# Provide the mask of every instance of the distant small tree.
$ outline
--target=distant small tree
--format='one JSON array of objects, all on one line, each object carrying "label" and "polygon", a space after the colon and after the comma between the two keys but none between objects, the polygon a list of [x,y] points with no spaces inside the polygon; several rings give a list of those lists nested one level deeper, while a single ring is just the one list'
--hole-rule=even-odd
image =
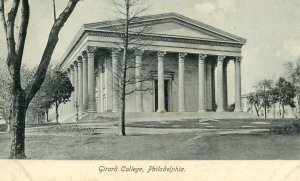
[{"label": "distant small tree", "polygon": [[[41,123],[41,119],[40,119],[43,112],[43,109],[41,107],[41,99],[37,99],[40,98],[41,98],[38,94],[37,92],[37,97],[32,100],[28,108],[27,114],[31,114],[31,116],[32,120],[30,122],[34,122],[32,121],[37,120],[36,123]],[[27,124],[29,124],[29,121],[27,119]]]},{"label": "distant small tree", "polygon": [[260,103],[263,105],[261,105],[264,109],[264,117],[267,118],[267,109],[271,107],[272,104],[274,99],[273,100],[272,93],[272,89],[273,81],[271,80],[266,79],[259,81],[256,87],[257,88],[257,92],[259,99],[260,97]]},{"label": "distant small tree", "polygon": [[[49,72],[49,78],[44,82],[43,86],[43,90],[44,94],[48,94],[45,96],[49,96],[49,99],[45,101],[51,101],[51,105],[55,106],[56,114],[56,121],[58,124],[58,116],[59,118],[58,109],[60,104],[68,102],[72,92],[74,91],[74,87],[73,87],[71,82],[67,75],[67,74],[57,70],[53,70]],[[44,105],[49,105],[48,103]],[[44,107],[45,109],[49,107]]]},{"label": "distant small tree", "polygon": [[295,103],[293,99],[294,99],[296,95],[296,91],[291,82],[285,80],[284,78],[280,77],[276,83],[276,86],[274,90],[275,99],[276,99],[282,108],[282,118],[284,118],[285,108],[285,106],[289,106],[293,108],[295,107]]},{"label": "distant small tree", "polygon": [[31,102],[29,106],[30,111],[37,115],[39,121],[39,117],[41,114],[45,114],[46,122],[48,122],[48,114],[49,110],[53,104],[53,91],[48,88],[47,86],[49,86],[50,82],[54,81],[56,80],[51,80],[53,76],[54,72],[53,68],[50,67],[50,69],[47,73],[45,79],[45,80],[40,89],[35,96]]},{"label": "distant small tree", "polygon": [[[50,109],[52,104],[52,100],[51,95],[53,94],[49,94],[49,91],[43,84],[40,90],[39,90],[31,102],[28,109],[32,111],[33,113],[37,115],[38,119],[38,123],[39,121],[40,115],[45,115],[46,121],[47,123],[48,121],[48,115],[49,109]],[[50,78],[47,76],[45,80],[46,81]]]},{"label": "distant small tree", "polygon": [[295,61],[290,61],[288,62],[284,65],[286,70],[286,74],[287,80],[289,80],[293,85],[295,89],[296,98],[298,106],[298,110],[296,112],[296,117],[300,116],[298,115],[300,111],[299,108],[300,110],[300,57]]},{"label": "distant small tree", "polygon": [[258,116],[260,116],[259,111],[260,110],[262,106],[261,99],[259,93],[255,92],[256,93],[252,93],[248,96],[247,97],[249,104],[255,108],[257,115]]}]

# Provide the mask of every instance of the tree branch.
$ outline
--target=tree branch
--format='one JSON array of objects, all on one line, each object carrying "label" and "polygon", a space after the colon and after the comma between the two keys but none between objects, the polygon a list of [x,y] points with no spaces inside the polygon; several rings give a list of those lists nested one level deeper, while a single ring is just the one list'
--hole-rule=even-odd
[{"label": "tree branch", "polygon": [[58,35],[61,29],[75,8],[79,0],[69,0],[68,4],[67,5],[63,11],[54,23],[51,29],[48,39],[48,41],[44,50],[40,63],[36,72],[33,79],[27,87],[25,91],[25,97],[27,101],[30,101],[39,89],[45,78],[45,77],[53,52],[58,41]]},{"label": "tree branch", "polygon": [[0,0],[0,19],[2,23],[2,27],[3,27],[5,33],[7,30],[7,26],[5,16],[5,15],[4,0]]},{"label": "tree branch", "polygon": [[21,66],[25,42],[27,34],[28,25],[29,23],[30,9],[29,5],[28,0],[22,0],[21,17],[21,23],[20,27],[19,34],[18,42],[16,52],[17,56],[19,57],[18,66]]},{"label": "tree branch", "polygon": [[6,34],[8,53],[7,64],[10,70],[10,68],[11,64],[14,63],[15,55],[16,57],[15,47],[15,43],[14,30],[15,20],[18,9],[20,2],[20,0],[14,0],[10,11],[8,14],[8,16],[6,24],[7,25],[6,30]]}]

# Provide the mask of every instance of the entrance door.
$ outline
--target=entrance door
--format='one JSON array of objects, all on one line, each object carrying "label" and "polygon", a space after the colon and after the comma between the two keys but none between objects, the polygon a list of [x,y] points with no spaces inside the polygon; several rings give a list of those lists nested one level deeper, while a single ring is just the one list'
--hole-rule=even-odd
[{"label": "entrance door", "polygon": [[[164,80],[164,89],[165,97],[164,95],[165,103],[165,109],[168,113],[169,109],[169,88],[170,80]],[[153,111],[157,111],[158,107],[158,80],[156,80],[158,79],[154,80],[155,84],[155,110]]]}]

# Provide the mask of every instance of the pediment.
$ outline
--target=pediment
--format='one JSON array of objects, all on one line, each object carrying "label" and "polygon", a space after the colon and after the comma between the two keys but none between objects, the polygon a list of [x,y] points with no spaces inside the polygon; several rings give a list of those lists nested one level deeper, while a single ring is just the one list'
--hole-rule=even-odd
[{"label": "pediment", "polygon": [[[209,40],[218,41],[227,41],[237,43],[245,44],[246,40],[244,39],[221,30],[186,17],[175,13],[169,13],[163,14],[141,17],[135,22],[133,24],[132,28],[133,33],[135,29],[139,29],[144,26],[151,24],[151,29],[148,33],[152,34],[182,38],[187,38]],[[121,27],[119,21],[106,21],[108,22],[103,22],[88,24],[86,24],[87,29],[88,28],[100,30],[108,30],[114,28]]]},{"label": "pediment", "polygon": [[227,38],[223,37],[219,35],[214,34],[204,30],[202,30],[199,28],[188,25],[188,24],[175,21],[171,21],[167,22],[164,22],[153,25],[152,30],[151,28],[151,33],[157,34],[164,35],[179,37],[188,37],[202,39],[207,39],[216,40],[220,39],[225,40],[230,40]]}]

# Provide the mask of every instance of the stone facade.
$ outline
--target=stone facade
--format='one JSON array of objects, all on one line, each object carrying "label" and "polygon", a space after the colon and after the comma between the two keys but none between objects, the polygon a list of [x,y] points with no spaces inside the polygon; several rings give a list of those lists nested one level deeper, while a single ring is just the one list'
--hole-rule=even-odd
[{"label": "stone facade", "polygon": [[[228,100],[227,81],[227,65],[229,61],[235,61],[235,99],[236,111],[242,111],[241,94],[241,50],[246,40],[175,13],[163,14],[141,17],[139,21],[135,22],[135,26],[142,26],[149,21],[153,23],[152,32],[142,37],[152,42],[150,46],[144,47],[138,51],[132,52],[130,62],[138,66],[129,71],[129,75],[135,78],[139,83],[128,87],[133,90],[126,100],[126,112],[192,112],[215,111],[222,112],[227,111]],[[67,72],[75,89],[72,95],[71,101],[61,107],[61,111],[65,117],[72,117],[78,110],[78,114],[109,112],[120,112],[120,105],[119,94],[115,76],[118,71],[117,56],[122,50],[117,48],[116,43],[120,41],[114,32],[109,31],[109,26],[117,26],[118,22],[100,22],[84,25],[62,58],[60,69]],[[143,82],[139,82],[140,74],[152,78]],[[142,88],[147,88],[147,91],[136,91]]]}]

